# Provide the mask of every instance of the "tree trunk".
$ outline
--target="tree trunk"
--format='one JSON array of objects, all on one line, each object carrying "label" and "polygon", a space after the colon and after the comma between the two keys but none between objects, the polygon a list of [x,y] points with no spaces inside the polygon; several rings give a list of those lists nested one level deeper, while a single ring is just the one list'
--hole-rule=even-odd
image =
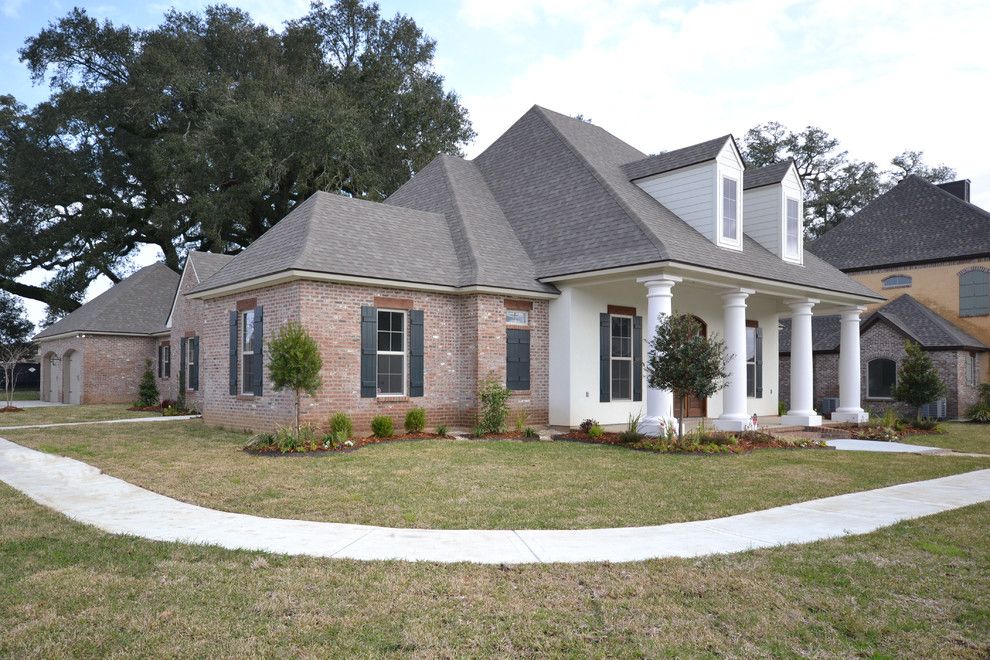
[{"label": "tree trunk", "polygon": [[681,444],[683,440],[683,419],[685,411],[685,401],[686,397],[683,393],[679,395],[678,418],[678,444]]},{"label": "tree trunk", "polygon": [[296,438],[298,442],[300,435],[300,390],[296,388],[295,393],[295,416]]}]

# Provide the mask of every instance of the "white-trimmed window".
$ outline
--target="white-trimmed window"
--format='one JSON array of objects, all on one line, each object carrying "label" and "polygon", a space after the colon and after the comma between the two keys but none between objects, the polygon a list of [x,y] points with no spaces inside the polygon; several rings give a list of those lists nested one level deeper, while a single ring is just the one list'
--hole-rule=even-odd
[{"label": "white-trimmed window", "polygon": [[193,374],[194,370],[198,368],[195,342],[195,338],[191,337],[186,341],[186,362],[185,360],[186,370],[185,379],[186,387],[192,389],[192,385],[196,380]]},{"label": "white-trimmed window", "polygon": [[[254,361],[253,356],[255,351],[254,342],[254,326],[255,310],[251,309],[241,313],[241,339],[240,348],[241,376],[240,391],[244,394],[253,394],[253,375]],[[190,353],[187,357],[187,365],[191,364]],[[187,350],[191,350],[191,342],[187,342]]]},{"label": "white-trimmed window", "polygon": [[912,277],[905,275],[893,275],[883,279],[881,282],[883,289],[892,288],[910,287],[912,284]]},{"label": "white-trimmed window", "polygon": [[885,358],[878,358],[868,362],[868,383],[867,394],[868,398],[881,399],[892,399],[896,383],[896,364],[893,360]]},{"label": "white-trimmed window", "polygon": [[980,365],[978,352],[969,352],[967,356],[966,373],[966,380],[968,385],[975,386],[979,384],[980,378]]},{"label": "white-trimmed window", "polygon": [[406,392],[406,343],[405,339],[406,329],[406,315],[404,311],[383,310],[379,309],[377,313],[377,384],[376,391],[379,396],[403,396]]},{"label": "white-trimmed window", "polygon": [[722,238],[734,242],[738,240],[738,181],[730,177],[722,177],[722,225],[721,232]]},{"label": "white-trimmed window", "polygon": [[610,366],[611,396],[612,400],[632,400],[633,349],[632,342],[633,320],[631,316],[613,315],[610,318],[610,339],[611,353]]},{"label": "white-trimmed window", "polygon": [[170,343],[162,343],[159,347],[158,377],[162,379],[170,379]]},{"label": "white-trimmed window", "polygon": [[506,321],[507,325],[517,325],[524,326],[528,325],[529,317],[529,312],[524,310],[514,310],[510,309],[506,311]]},{"label": "white-trimmed window", "polygon": [[786,198],[786,250],[785,254],[789,257],[797,259],[800,255],[800,237],[801,225],[799,211],[799,203],[797,199],[791,198]]}]

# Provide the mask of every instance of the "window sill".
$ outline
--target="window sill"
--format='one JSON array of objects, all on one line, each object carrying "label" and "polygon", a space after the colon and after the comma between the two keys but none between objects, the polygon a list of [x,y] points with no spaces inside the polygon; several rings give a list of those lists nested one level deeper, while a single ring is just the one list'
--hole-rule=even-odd
[{"label": "window sill", "polygon": [[405,402],[410,400],[410,397],[406,395],[376,395],[375,400],[378,403],[390,403]]},{"label": "window sill", "polygon": [[252,401],[262,398],[256,395],[250,394],[239,394],[235,397],[237,401]]},{"label": "window sill", "polygon": [[531,390],[527,389],[528,390],[510,390],[510,396],[531,396]]}]

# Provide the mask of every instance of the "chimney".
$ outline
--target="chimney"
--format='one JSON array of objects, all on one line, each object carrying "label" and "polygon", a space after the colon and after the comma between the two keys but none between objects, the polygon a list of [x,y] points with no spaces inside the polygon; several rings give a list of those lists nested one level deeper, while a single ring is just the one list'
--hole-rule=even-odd
[{"label": "chimney", "polygon": [[967,202],[970,202],[970,180],[965,179],[936,185],[955,196]]}]

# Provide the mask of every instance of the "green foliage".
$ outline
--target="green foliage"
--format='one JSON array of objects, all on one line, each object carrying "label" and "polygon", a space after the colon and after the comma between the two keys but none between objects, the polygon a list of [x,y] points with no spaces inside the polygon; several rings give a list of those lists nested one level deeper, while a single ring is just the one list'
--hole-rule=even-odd
[{"label": "green foliage", "polygon": [[391,417],[386,415],[377,415],[372,420],[371,425],[373,436],[380,438],[388,438],[394,436],[394,423]]},{"label": "green foliage", "polygon": [[447,426],[443,424],[438,424],[434,430],[437,436],[444,437],[448,436],[449,430]]},{"label": "green foliage", "polygon": [[425,429],[426,423],[426,413],[424,408],[420,407],[413,407],[406,414],[404,422],[404,427],[407,433],[420,433]]},{"label": "green foliage", "polygon": [[511,392],[494,374],[490,374],[482,381],[479,391],[479,416],[478,425],[483,429],[483,433],[501,433],[505,427],[505,422],[509,412],[508,403]]},{"label": "green foliage", "polygon": [[299,418],[301,393],[305,392],[312,396],[322,384],[320,374],[323,365],[318,344],[297,321],[288,321],[280,327],[276,335],[269,343],[269,375],[273,389],[277,391],[290,388],[294,394],[296,428],[298,433],[300,426]]},{"label": "green foliage", "polygon": [[0,347],[5,347],[30,344],[30,338],[35,326],[27,316],[26,309],[19,299],[5,291],[0,290]]},{"label": "green foliage", "polygon": [[343,441],[349,439],[353,435],[351,418],[343,412],[336,412],[330,416],[328,424],[328,431],[335,437],[341,437]]},{"label": "green foliage", "polygon": [[778,416],[782,416],[786,415],[789,409],[789,403],[782,401],[778,401]]},{"label": "green foliage", "polygon": [[539,439],[539,433],[532,427],[525,427],[522,432],[523,437],[527,439]]},{"label": "green foliage", "polygon": [[595,439],[599,439],[603,436],[605,431],[603,426],[599,424],[595,423],[586,431],[591,438]]},{"label": "green foliage", "polygon": [[151,360],[146,360],[145,368],[139,386],[139,396],[138,405],[143,407],[152,406],[158,406],[160,402],[160,395],[156,383]]},{"label": "green foliage", "polygon": [[[649,387],[662,390],[670,390],[683,401],[692,396],[704,399],[714,394],[723,388],[728,375],[726,369],[725,343],[716,336],[707,337],[702,334],[700,326],[693,316],[683,314],[661,315],[654,336],[650,339],[647,363],[647,376]],[[678,438],[683,435],[683,410],[678,410],[674,412],[678,419]]]},{"label": "green foliage", "polygon": [[966,416],[970,421],[978,423],[990,423],[990,404],[981,402],[969,407],[966,413]]},{"label": "green foliage", "polygon": [[[47,83],[50,99],[30,109],[9,96],[0,97],[0,204],[4,211],[4,238],[0,246],[0,286],[65,312],[79,306],[79,293],[104,270],[120,276],[134,250],[145,243],[160,247],[170,268],[178,270],[180,246],[231,252],[245,247],[316,190],[340,191],[361,199],[381,200],[440,153],[455,153],[473,137],[466,111],[434,68],[435,44],[409,16],[382,17],[376,4],[354,0],[312,4],[309,13],[277,30],[255,21],[243,10],[217,4],[189,14],[170,9],[158,27],[132,27],[99,20],[77,8],[27,40],[19,55],[36,83]],[[15,279],[37,266],[57,274],[41,287],[20,283]]]},{"label": "green foliage", "polygon": [[471,430],[471,437],[480,438],[484,436],[486,432],[483,426],[477,425]]},{"label": "green foliage", "polygon": [[514,417],[514,429],[516,433],[523,434],[525,429],[529,414],[527,410],[518,410]]},{"label": "green foliage", "polygon": [[906,355],[897,374],[897,382],[894,393],[895,400],[911,405],[917,409],[917,419],[921,420],[921,407],[926,404],[935,400],[944,395],[947,390],[930,358],[916,342],[906,341],[905,346]]},{"label": "green foliage", "polygon": [[591,427],[599,424],[598,423],[597,420],[591,419],[590,418],[584,420],[579,426],[580,430],[586,433],[590,432]]},{"label": "green foliage", "polygon": [[619,433],[619,441],[624,444],[630,444],[638,442],[644,437],[640,431],[642,416],[641,412],[635,415],[629,414],[627,422],[626,429]]}]

